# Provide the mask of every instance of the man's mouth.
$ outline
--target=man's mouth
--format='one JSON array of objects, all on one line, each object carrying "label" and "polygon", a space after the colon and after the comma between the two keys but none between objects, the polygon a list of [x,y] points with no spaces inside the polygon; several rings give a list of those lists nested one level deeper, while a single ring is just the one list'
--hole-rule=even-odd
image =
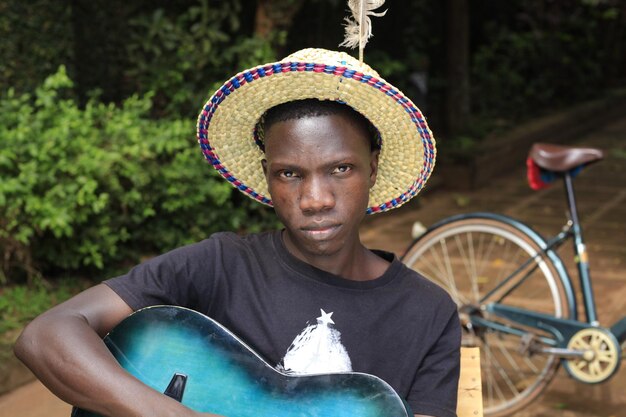
[{"label": "man's mouth", "polygon": [[317,239],[325,239],[329,238],[335,234],[338,230],[340,228],[340,224],[333,223],[327,222],[322,222],[309,225],[302,227],[301,230],[304,234],[312,238]]}]

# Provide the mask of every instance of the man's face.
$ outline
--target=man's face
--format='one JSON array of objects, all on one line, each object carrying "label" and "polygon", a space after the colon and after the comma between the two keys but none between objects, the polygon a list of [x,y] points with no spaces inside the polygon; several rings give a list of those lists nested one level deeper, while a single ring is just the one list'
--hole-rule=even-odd
[{"label": "man's face", "polygon": [[334,115],[308,117],[276,123],[265,132],[265,150],[266,158],[263,162],[263,167],[276,213],[286,228],[285,243],[292,254],[311,263],[319,256],[331,256],[338,253],[354,250],[359,241],[358,228],[368,206],[369,189],[375,184],[379,151],[371,152],[369,142],[365,134],[352,123],[346,115]]}]

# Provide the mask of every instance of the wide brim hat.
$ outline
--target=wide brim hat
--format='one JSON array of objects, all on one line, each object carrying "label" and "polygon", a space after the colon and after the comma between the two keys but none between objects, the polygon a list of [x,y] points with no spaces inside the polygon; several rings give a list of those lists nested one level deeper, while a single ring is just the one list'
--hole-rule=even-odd
[{"label": "wide brim hat", "polygon": [[310,98],[338,101],[350,106],[368,119],[380,134],[380,152],[376,184],[370,189],[368,214],[386,211],[406,203],[422,189],[434,167],[436,153],[434,138],[421,111],[396,88],[380,77],[372,68],[343,52],[312,48],[298,51],[277,62],[258,66],[239,73],[223,84],[209,99],[198,117],[197,138],[205,157],[224,178],[246,195],[264,204],[272,205],[261,163],[264,156],[257,126],[260,119],[267,110],[282,103]]}]

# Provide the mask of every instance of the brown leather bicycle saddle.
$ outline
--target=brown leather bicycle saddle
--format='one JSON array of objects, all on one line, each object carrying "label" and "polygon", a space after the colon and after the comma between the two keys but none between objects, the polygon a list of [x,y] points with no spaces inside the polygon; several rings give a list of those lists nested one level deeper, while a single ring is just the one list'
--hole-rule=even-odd
[{"label": "brown leather bicycle saddle", "polygon": [[586,148],[572,147],[542,143],[536,143],[530,148],[529,157],[533,159],[538,166],[545,169],[556,172],[565,172],[584,164],[589,164],[603,159],[604,153],[602,150],[594,148]]}]

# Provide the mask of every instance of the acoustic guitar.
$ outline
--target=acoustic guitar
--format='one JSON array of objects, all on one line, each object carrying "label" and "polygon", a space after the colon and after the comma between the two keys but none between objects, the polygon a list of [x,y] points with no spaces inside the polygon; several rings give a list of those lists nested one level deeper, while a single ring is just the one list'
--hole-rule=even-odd
[{"label": "acoustic guitar", "polygon": [[[291,375],[278,371],[222,325],[208,317],[189,309],[171,306],[154,306],[137,311],[118,324],[103,340],[123,368],[149,386],[174,398],[195,411],[214,413],[230,417],[408,417],[413,415],[408,406],[386,382],[375,376],[357,372],[305,375]],[[71,417],[94,417],[98,415],[75,407]]]}]

